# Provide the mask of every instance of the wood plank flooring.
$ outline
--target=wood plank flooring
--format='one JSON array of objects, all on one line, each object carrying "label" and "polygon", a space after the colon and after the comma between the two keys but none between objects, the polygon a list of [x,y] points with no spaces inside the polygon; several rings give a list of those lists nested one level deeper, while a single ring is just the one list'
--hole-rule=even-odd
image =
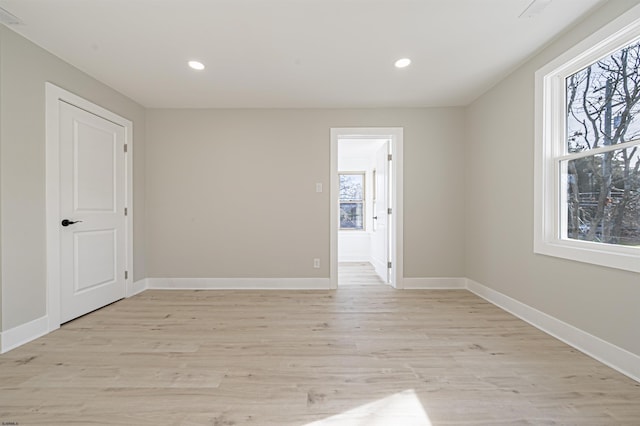
[{"label": "wood plank flooring", "polygon": [[367,262],[342,262],[338,264],[338,282],[340,287],[351,286],[365,286],[369,287],[374,286],[387,286],[376,273],[373,265]]},{"label": "wood plank flooring", "polygon": [[464,290],[442,291],[398,291],[382,285],[346,285],[335,291],[147,291],[76,320],[49,335],[0,356],[0,423],[26,425],[278,425],[282,426],[355,425],[640,425],[640,385]]}]

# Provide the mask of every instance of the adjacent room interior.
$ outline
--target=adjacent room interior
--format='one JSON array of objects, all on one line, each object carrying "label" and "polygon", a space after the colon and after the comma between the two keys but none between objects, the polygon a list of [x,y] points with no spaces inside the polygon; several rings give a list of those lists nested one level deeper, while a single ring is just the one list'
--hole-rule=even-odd
[{"label": "adjacent room interior", "polygon": [[356,139],[338,139],[338,164],[340,212],[338,235],[338,286],[359,284],[364,285],[391,284],[389,274],[389,261],[392,228],[389,223],[389,211],[392,207],[388,202],[391,198],[389,172],[391,141],[373,136]]},{"label": "adjacent room interior", "polygon": [[555,424],[638,425],[640,393],[640,3],[634,0],[511,0],[233,1],[0,0],[0,421],[4,424],[348,425]]},{"label": "adjacent room interior", "polygon": [[[332,200],[337,198],[339,214],[336,226],[332,226],[332,233],[337,233],[337,247],[332,244],[332,260],[337,256],[338,272],[338,281],[337,286],[341,286],[340,277],[352,276],[346,280],[353,285],[359,281],[353,279],[353,274],[357,273],[363,278],[358,282],[362,285],[373,285],[381,283],[397,289],[399,272],[398,264],[402,264],[401,252],[396,247],[403,241],[395,236],[402,233],[402,208],[397,208],[403,192],[402,179],[396,178],[402,175],[402,129],[362,128],[358,129],[333,129],[332,146],[337,158],[335,171],[333,167],[330,173],[336,177],[337,188],[332,188]],[[345,275],[345,269],[351,272]]]}]

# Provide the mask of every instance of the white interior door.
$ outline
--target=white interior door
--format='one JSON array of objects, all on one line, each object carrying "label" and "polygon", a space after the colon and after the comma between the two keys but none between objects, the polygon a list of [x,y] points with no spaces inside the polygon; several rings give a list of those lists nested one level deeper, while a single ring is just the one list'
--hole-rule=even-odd
[{"label": "white interior door", "polygon": [[390,283],[390,271],[388,266],[389,258],[389,229],[390,224],[389,219],[389,162],[388,158],[389,150],[389,142],[387,142],[376,152],[375,195],[375,199],[373,208],[374,212],[373,218],[374,222],[371,248],[372,262],[376,272],[385,283]]},{"label": "white interior door", "polygon": [[65,322],[125,297],[126,234],[125,215],[125,131],[124,127],[59,100],[60,104],[60,230],[60,323]]}]

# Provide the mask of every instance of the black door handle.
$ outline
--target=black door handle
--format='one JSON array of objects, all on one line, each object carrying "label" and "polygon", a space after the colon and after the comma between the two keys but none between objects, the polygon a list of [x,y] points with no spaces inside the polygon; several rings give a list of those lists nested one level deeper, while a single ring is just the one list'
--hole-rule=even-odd
[{"label": "black door handle", "polygon": [[372,218],[376,220],[379,218],[376,216],[375,216]]},{"label": "black door handle", "polygon": [[65,227],[83,221],[77,220],[79,221],[71,221],[67,219],[65,219],[61,221],[61,225]]}]

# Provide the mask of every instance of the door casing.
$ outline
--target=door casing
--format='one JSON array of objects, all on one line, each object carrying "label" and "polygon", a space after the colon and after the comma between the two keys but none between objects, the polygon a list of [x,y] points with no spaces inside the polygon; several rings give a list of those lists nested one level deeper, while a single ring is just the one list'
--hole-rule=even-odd
[{"label": "door casing", "polygon": [[390,279],[390,283],[394,288],[403,289],[403,164],[403,128],[331,128],[331,144],[330,153],[331,157],[330,184],[330,288],[338,289],[338,223],[339,213],[338,196],[339,192],[338,171],[338,140],[343,139],[391,139],[391,150],[393,161],[393,166],[391,172],[391,183],[392,187],[390,204],[392,209],[392,236],[390,257],[392,264]]},{"label": "door casing", "polygon": [[60,244],[60,204],[59,115],[59,102],[65,102],[124,127],[127,150],[125,157],[125,201],[128,211],[125,221],[125,270],[129,272],[125,281],[126,297],[133,295],[133,163],[132,158],[133,136],[133,122],[51,83],[47,82],[45,86],[46,98],[46,171],[45,175],[46,211],[46,279],[48,332],[52,331],[60,327],[60,263],[61,259]]}]

